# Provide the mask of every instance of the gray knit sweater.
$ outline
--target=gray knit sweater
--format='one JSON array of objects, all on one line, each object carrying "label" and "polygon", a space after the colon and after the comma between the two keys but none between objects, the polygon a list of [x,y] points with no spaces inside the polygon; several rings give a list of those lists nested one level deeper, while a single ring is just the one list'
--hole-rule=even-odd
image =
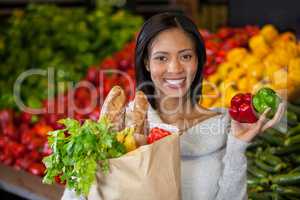
[{"label": "gray knit sweater", "polygon": [[[247,200],[246,169],[247,171],[247,161],[244,153],[249,143],[247,143],[237,139],[231,135],[230,124],[230,118],[226,110],[216,109],[214,110],[222,113],[221,114],[203,121],[187,130],[187,132],[182,135],[180,140],[181,150],[181,178],[182,200]],[[148,120],[152,122],[163,123],[156,111],[150,107],[148,113]],[[75,196],[73,191],[67,190],[66,189],[62,200],[77,199],[84,199]]]},{"label": "gray knit sweater", "polygon": [[[182,200],[243,200],[247,199],[247,186],[246,181],[247,161],[244,153],[249,143],[247,143],[235,138],[231,133],[230,125],[231,119],[226,109],[215,109],[213,110],[221,113],[221,114],[201,122],[189,129],[180,137],[181,153],[181,170]],[[150,107],[148,115],[150,121],[157,122],[162,122],[156,111],[151,108]]]}]

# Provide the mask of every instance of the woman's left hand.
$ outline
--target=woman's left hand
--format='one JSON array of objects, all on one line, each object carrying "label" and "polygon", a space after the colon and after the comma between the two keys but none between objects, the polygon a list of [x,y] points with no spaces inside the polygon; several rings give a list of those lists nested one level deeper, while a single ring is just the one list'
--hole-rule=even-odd
[{"label": "woman's left hand", "polygon": [[239,139],[246,142],[250,142],[254,137],[260,133],[264,132],[267,129],[273,126],[280,121],[285,111],[285,105],[284,103],[280,103],[278,107],[277,111],[273,118],[269,121],[266,117],[267,112],[268,114],[269,109],[265,110],[265,111],[260,117],[256,123],[240,123],[234,120],[232,120],[231,125],[233,133],[234,136]]}]

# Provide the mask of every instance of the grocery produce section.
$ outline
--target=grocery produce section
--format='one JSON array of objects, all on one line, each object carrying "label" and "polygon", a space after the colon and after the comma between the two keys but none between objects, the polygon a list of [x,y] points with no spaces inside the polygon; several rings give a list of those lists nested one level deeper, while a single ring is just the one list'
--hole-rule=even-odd
[{"label": "grocery produce section", "polygon": [[[125,73],[134,80],[134,60],[135,36],[143,21],[141,17],[131,14],[124,10],[113,11],[111,7],[102,7],[90,12],[80,8],[64,9],[49,5],[45,6],[31,5],[24,11],[16,11],[4,27],[0,29],[0,94],[0,187],[24,197],[32,195],[31,199],[41,199],[46,198],[55,199],[62,194],[64,183],[55,173],[56,184],[50,186],[41,183],[46,168],[42,161],[44,157],[58,153],[51,150],[48,143],[49,133],[65,127],[80,126],[73,121],[58,121],[63,118],[70,117],[82,122],[86,119],[97,121],[100,115],[102,103],[99,99],[104,99],[114,85],[120,85],[124,90],[129,101],[134,96],[127,78],[119,74],[105,75],[100,85],[99,74],[106,69],[117,69]],[[270,88],[280,94],[287,103],[287,110],[284,118],[278,126],[267,130],[254,140],[247,150],[248,168],[248,189],[249,199],[300,199],[300,42],[292,32],[281,32],[271,25],[261,27],[249,25],[237,28],[224,27],[213,33],[203,29],[199,29],[206,44],[207,61],[204,68],[203,97],[198,103],[207,108],[218,107],[233,107],[234,102],[247,103],[249,108],[254,104],[257,112],[261,113],[260,107],[264,100],[263,94],[258,91],[262,86]],[[43,108],[47,112],[42,114],[32,114],[18,109],[13,98],[13,85],[17,77],[24,71],[32,68],[45,69],[53,67],[56,75],[51,98],[47,97],[47,88],[51,87],[45,78],[32,76],[22,84],[22,97],[28,106],[34,108]],[[96,107],[84,115],[69,107],[70,95],[73,95],[74,106],[84,109],[89,108],[96,99]],[[148,144],[169,134],[160,129],[153,129]],[[236,119],[249,123],[257,121],[255,113],[245,112],[244,119],[236,115]],[[87,82],[97,89],[92,92],[80,86],[80,82]],[[71,82],[79,87],[66,88],[67,82]],[[125,136],[130,135],[130,130],[126,130]],[[25,183],[28,179],[33,180],[29,184]],[[125,153],[124,149],[115,154]],[[49,179],[55,177],[48,173]],[[10,178],[6,178],[5,174],[10,174]],[[38,186],[33,189],[30,184]],[[54,196],[47,197],[48,193]],[[90,123],[91,127],[97,125]],[[87,189],[76,186],[82,190]],[[255,98],[250,95],[255,93]],[[272,96],[272,92],[266,91]]]}]

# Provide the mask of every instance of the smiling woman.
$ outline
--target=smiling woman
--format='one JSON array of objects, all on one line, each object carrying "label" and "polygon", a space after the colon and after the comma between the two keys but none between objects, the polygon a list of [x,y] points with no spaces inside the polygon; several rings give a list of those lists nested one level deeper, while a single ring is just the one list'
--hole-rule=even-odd
[{"label": "smiling woman", "polygon": [[250,141],[259,133],[278,122],[283,113],[283,105],[277,112],[274,118],[266,123],[266,111],[255,124],[243,124],[231,119],[226,109],[217,109],[209,110],[197,104],[201,95],[202,71],[206,58],[206,52],[203,40],[195,24],[184,15],[172,13],[163,13],[154,16],[145,22],[137,38],[135,57],[136,77],[137,88],[145,93],[150,104],[148,112],[148,118],[149,122],[165,123],[175,125],[181,130],[182,134],[180,138],[181,162],[181,191],[183,200],[241,200],[247,199],[247,188],[246,181],[247,161],[245,155],[245,151]]}]

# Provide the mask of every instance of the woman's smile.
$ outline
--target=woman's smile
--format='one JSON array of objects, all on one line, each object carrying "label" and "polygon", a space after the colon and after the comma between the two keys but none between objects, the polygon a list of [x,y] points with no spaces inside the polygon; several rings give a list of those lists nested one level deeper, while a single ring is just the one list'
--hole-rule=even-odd
[{"label": "woman's smile", "polygon": [[186,81],[185,83],[186,78],[176,78],[178,79],[171,78],[173,79],[168,78],[164,78],[164,82],[165,82],[164,86],[169,88],[172,89],[180,89],[184,88]]}]

